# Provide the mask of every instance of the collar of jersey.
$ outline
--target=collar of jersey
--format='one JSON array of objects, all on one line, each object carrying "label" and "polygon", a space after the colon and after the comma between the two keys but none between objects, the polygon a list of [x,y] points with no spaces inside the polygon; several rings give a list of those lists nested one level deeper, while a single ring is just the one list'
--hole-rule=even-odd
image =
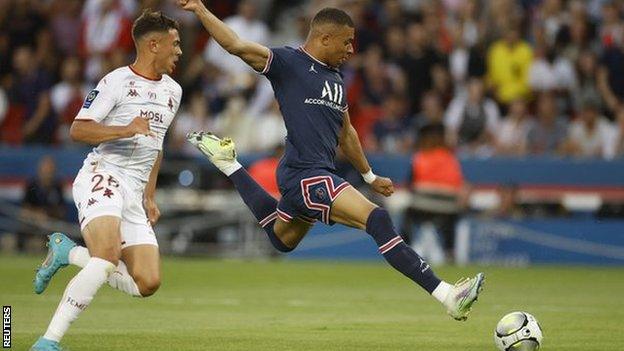
[{"label": "collar of jersey", "polygon": [[135,70],[134,69],[131,65],[126,66],[131,70],[131,72],[138,76],[147,80],[157,82],[162,80],[162,74],[160,79],[156,79],[147,77],[139,73]]},{"label": "collar of jersey", "polygon": [[310,59],[326,68],[333,70],[338,71],[338,69],[331,66],[319,60],[309,53],[307,52],[303,46],[299,46],[299,48],[298,49],[310,58]]}]

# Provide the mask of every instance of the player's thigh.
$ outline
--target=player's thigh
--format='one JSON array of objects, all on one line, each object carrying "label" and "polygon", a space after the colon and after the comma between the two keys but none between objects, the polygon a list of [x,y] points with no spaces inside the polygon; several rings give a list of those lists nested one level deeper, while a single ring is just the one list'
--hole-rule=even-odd
[{"label": "player's thigh", "polygon": [[377,206],[370,201],[365,197],[356,189],[350,186],[340,193],[336,199],[332,203],[330,214],[330,219],[335,222],[359,229],[365,230],[367,221],[370,214]]},{"label": "player's thigh", "polygon": [[159,288],[161,280],[161,271],[160,256],[158,246],[150,244],[140,244],[123,248],[122,253],[122,260],[126,265],[129,273],[135,281],[140,291],[143,296],[151,295]]},{"label": "player's thigh", "polygon": [[279,218],[277,218],[273,228],[276,235],[285,245],[291,248],[296,247],[303,238],[305,236],[312,226],[313,225],[297,218],[294,218],[288,222],[284,221]]},{"label": "player's thigh", "polygon": [[82,231],[83,237],[91,256],[101,258],[116,264],[121,256],[121,239],[120,228],[121,218],[114,216],[100,216],[92,219],[85,225]]}]

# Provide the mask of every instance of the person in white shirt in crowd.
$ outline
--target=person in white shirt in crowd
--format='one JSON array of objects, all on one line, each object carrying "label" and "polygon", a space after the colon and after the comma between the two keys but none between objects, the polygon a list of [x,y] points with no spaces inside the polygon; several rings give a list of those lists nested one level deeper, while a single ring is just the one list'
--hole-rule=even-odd
[{"label": "person in white shirt in crowd", "polygon": [[496,136],[496,152],[498,155],[513,156],[525,156],[528,150],[527,139],[529,131],[533,122],[530,115],[528,113],[526,100],[520,98],[512,102],[509,107],[509,114],[500,122]]},{"label": "person in white shirt in crowd", "polygon": [[494,138],[500,118],[499,108],[495,102],[485,96],[484,84],[481,78],[473,77],[469,79],[467,87],[467,93],[456,97],[452,100],[446,112],[444,123],[448,130],[448,137],[451,145],[457,145],[459,153],[464,153],[483,156],[490,156],[493,151],[493,144]]},{"label": "person in white shirt in crowd", "polygon": [[205,129],[210,130],[214,129],[215,122],[210,113],[208,103],[203,91],[196,89],[191,95],[185,107],[180,111],[173,127],[171,139],[169,141],[169,146],[173,149],[185,155],[198,155],[196,148],[186,142],[186,135],[189,130]]},{"label": "person in white shirt in crowd", "polygon": [[581,157],[608,158],[614,156],[613,143],[617,130],[615,126],[608,119],[601,115],[596,101],[588,99],[584,101],[580,113],[579,118],[570,125],[568,132],[567,153],[573,156]]}]

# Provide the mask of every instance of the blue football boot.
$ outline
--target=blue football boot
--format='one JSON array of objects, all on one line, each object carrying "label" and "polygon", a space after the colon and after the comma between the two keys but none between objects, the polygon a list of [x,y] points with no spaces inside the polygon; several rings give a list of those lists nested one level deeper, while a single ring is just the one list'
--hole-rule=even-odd
[{"label": "blue football boot", "polygon": [[30,349],[30,351],[64,351],[61,347],[58,342],[57,342],[40,337],[36,342]]},{"label": "blue football boot", "polygon": [[72,248],[76,246],[75,242],[65,235],[57,232],[49,235],[47,245],[48,249],[48,253],[45,259],[41,265],[36,271],[34,282],[34,289],[35,293],[40,294],[46,289],[51,279],[58,270],[68,265],[69,263],[69,253]]}]

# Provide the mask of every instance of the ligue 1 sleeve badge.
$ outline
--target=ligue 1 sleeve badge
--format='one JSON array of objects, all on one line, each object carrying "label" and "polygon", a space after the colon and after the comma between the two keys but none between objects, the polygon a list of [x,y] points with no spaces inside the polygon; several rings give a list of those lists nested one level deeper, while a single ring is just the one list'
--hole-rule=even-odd
[{"label": "ligue 1 sleeve badge", "polygon": [[99,91],[94,89],[88,94],[86,98],[82,108],[89,108],[99,93]]}]

